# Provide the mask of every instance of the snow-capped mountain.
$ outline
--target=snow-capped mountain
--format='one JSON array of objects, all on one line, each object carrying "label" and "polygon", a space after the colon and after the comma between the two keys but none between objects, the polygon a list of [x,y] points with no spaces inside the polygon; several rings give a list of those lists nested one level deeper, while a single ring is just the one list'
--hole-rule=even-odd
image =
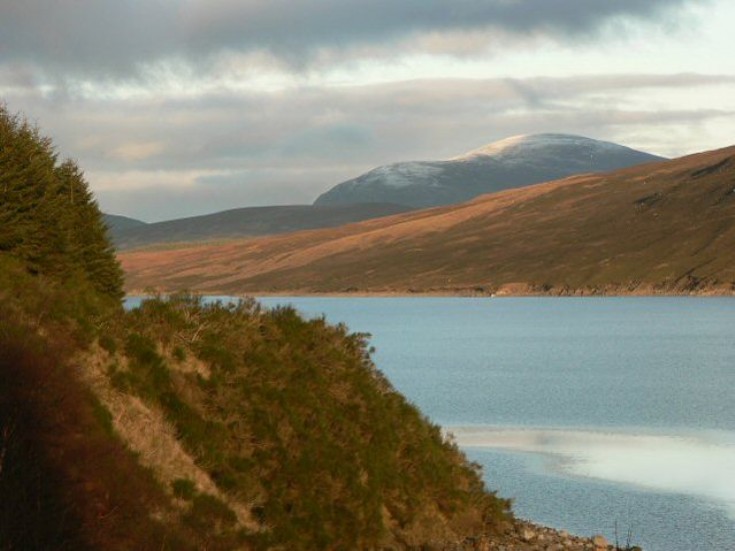
[{"label": "snow-capped mountain", "polygon": [[446,161],[401,162],[376,168],[358,177],[339,184],[317,198],[316,205],[381,202],[401,204],[421,208],[465,201],[482,194],[529,185],[581,173],[602,172],[659,160],[663,158],[616,144],[574,135],[551,133],[515,136],[493,143]]}]

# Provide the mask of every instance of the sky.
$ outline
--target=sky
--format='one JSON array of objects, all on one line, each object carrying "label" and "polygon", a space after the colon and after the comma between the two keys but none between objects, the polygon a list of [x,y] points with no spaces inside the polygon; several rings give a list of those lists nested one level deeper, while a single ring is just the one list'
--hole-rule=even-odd
[{"label": "sky", "polygon": [[319,194],[376,166],[398,161],[447,159],[508,136],[542,132],[572,133],[614,142],[671,158],[735,144],[735,2],[726,0],[41,0],[0,0],[0,97],[10,111],[22,113],[55,140],[60,155],[78,160],[103,210],[151,222],[248,206],[311,203]]}]

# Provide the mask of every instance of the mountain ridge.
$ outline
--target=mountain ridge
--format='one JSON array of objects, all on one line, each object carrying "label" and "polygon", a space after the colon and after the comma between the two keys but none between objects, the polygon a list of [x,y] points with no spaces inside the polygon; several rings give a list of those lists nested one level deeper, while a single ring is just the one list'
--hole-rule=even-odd
[{"label": "mountain ridge", "polygon": [[118,232],[128,230],[132,228],[142,227],[148,225],[148,223],[131,217],[120,215],[105,213],[103,213],[103,221],[112,235]]},{"label": "mountain ridge", "polygon": [[[205,292],[242,293],[296,292],[301,293],[366,292],[512,293],[601,294],[655,293],[671,294],[716,292],[730,295],[735,287],[735,160],[735,146],[672,160],[595,175],[587,174],[482,196],[464,204],[433,208],[333,229],[244,241],[216,247],[194,247],[163,254],[124,254],[119,256],[128,274],[129,289],[141,289],[156,282],[161,289],[193,288]],[[200,258],[228,266],[227,270],[216,274]]]}]

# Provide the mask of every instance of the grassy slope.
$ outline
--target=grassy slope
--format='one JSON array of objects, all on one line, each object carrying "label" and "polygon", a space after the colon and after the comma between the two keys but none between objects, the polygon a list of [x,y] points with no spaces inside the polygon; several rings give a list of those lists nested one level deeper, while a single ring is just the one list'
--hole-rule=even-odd
[{"label": "grassy slope", "polygon": [[466,535],[489,534],[507,518],[508,503],[486,492],[476,468],[383,378],[369,359],[364,338],[319,320],[305,321],[290,309],[263,311],[252,301],[233,307],[207,306],[191,297],[149,301],[138,311],[127,313],[109,309],[81,284],[68,286],[25,274],[21,266],[0,254],[0,384],[4,390],[0,395],[0,549],[29,548],[84,549],[403,549],[460,540]]},{"label": "grassy slope", "polygon": [[122,343],[128,364],[110,359],[107,370],[118,391],[135,394],[159,410],[174,427],[182,445],[217,488],[219,496],[234,511],[242,511],[243,543],[257,549],[364,549],[382,546],[402,548],[456,539],[465,534],[482,533],[503,519],[506,503],[485,492],[476,472],[452,445],[445,443],[438,428],[429,423],[395,391],[370,362],[362,336],[348,334],[344,327],[331,327],[322,320],[304,321],[291,309],[265,311],[252,301],[236,307],[203,307],[197,299],[182,297],[169,302],[153,301],[127,316],[130,330]]},{"label": "grassy slope", "polygon": [[295,291],[306,292],[442,290],[452,291],[473,289],[550,292],[681,292],[715,290],[731,293],[735,278],[735,147],[599,175],[584,175],[522,189],[484,196],[466,204],[429,210],[337,228],[232,243],[159,252],[134,251],[120,255],[130,290],[153,286],[166,289],[190,288],[216,292]]}]

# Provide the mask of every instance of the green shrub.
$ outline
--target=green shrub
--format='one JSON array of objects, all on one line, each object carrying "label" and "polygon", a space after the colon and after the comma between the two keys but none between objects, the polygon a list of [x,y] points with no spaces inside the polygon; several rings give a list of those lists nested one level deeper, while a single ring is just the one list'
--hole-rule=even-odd
[{"label": "green shrub", "polygon": [[421,533],[428,517],[441,514],[450,528],[455,516],[465,529],[473,518],[472,530],[484,531],[508,517],[508,503],[485,491],[480,475],[453,444],[446,443],[438,427],[430,423],[392,387],[370,360],[366,334],[350,334],[345,326],[332,327],[323,320],[304,320],[291,308],[260,310],[250,302],[232,306],[204,305],[199,298],[185,295],[145,302],[140,311],[128,313],[137,337],[128,340],[128,350],[137,363],[153,366],[162,360],[156,351],[156,335],[180,335],[189,345],[186,350],[211,367],[212,376],[178,374],[176,380],[170,378],[157,399],[179,432],[181,440],[223,492],[255,504],[251,514],[269,530],[249,536],[255,548],[284,545],[294,549],[312,549],[334,546],[348,548],[378,546],[392,537],[384,515],[385,509],[402,530]]},{"label": "green shrub", "polygon": [[186,517],[187,524],[198,531],[217,534],[221,533],[229,528],[233,527],[237,520],[235,513],[221,500],[208,494],[201,493],[195,495],[192,500],[192,506],[190,511]]},{"label": "green shrub", "polygon": [[182,362],[186,360],[187,356],[185,349],[181,346],[177,346],[173,348],[172,354],[173,358],[178,362]]},{"label": "green shrub", "polygon": [[111,336],[107,334],[103,334],[98,337],[98,343],[101,348],[110,354],[115,354],[117,351],[117,344],[115,339]]},{"label": "green shrub", "polygon": [[172,482],[172,489],[175,497],[189,501],[193,500],[196,494],[196,488],[194,482],[188,479],[179,478]]}]

